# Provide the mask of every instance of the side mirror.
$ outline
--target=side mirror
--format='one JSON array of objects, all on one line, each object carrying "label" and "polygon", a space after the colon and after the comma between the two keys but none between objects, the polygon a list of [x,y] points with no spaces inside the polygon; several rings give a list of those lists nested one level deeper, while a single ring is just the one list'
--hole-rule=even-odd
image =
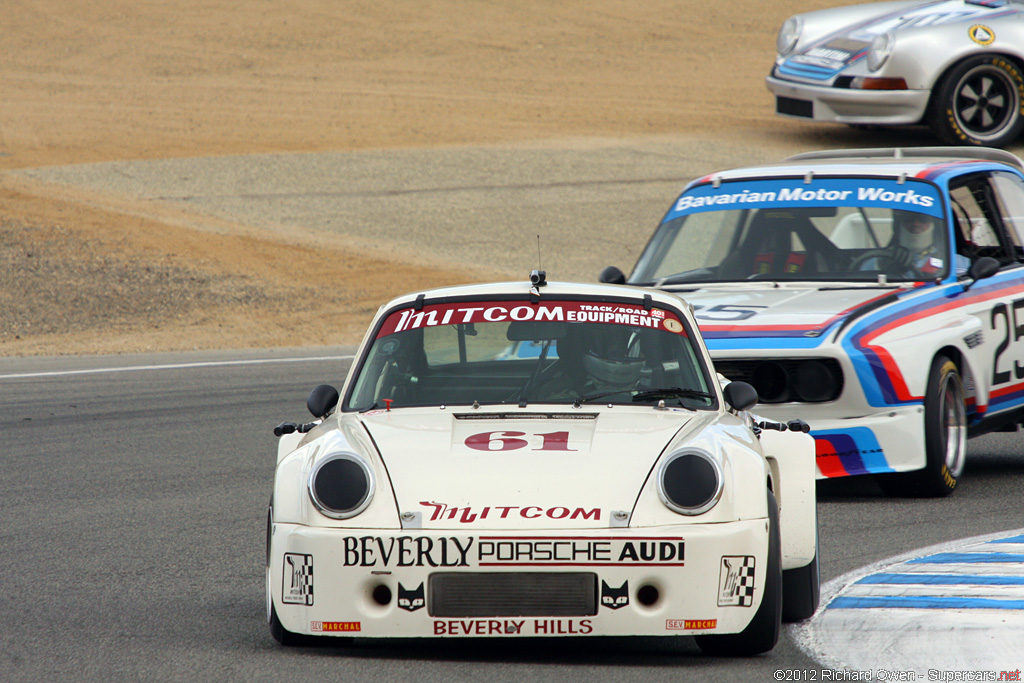
[{"label": "side mirror", "polygon": [[729,406],[738,411],[746,410],[752,407],[757,403],[759,398],[756,389],[751,385],[742,381],[733,381],[723,388],[724,397]]},{"label": "side mirror", "polygon": [[992,276],[998,272],[1001,266],[1000,262],[994,258],[985,256],[980,258],[972,264],[969,273],[974,280],[981,280]]},{"label": "side mirror", "polygon": [[307,407],[313,416],[319,419],[327,416],[330,412],[337,404],[339,399],[339,392],[332,386],[324,384],[316,387],[312,390],[307,400]]},{"label": "side mirror", "polygon": [[614,266],[608,266],[602,270],[599,276],[599,280],[601,283],[614,284],[625,284],[626,280],[624,273],[618,268]]}]

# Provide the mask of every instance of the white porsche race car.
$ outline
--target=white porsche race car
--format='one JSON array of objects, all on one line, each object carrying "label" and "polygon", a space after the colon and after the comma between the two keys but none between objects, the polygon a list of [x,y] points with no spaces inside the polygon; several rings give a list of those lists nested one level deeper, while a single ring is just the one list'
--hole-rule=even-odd
[{"label": "white porsche race car", "polygon": [[790,17],[778,32],[776,61],[765,83],[776,98],[776,114],[792,118],[860,125],[888,125],[926,124],[947,144],[1001,147],[1014,143],[1024,128],[1024,0],[900,0],[892,2],[872,2],[808,12]]},{"label": "white porsche race car", "polygon": [[761,421],[744,411],[757,401],[756,391],[742,381],[721,386],[687,304],[675,294],[621,286],[548,283],[536,270],[530,282],[444,288],[400,297],[379,309],[340,393],[325,384],[313,390],[307,404],[316,419],[308,424],[281,423],[276,473],[267,523],[267,611],[271,633],[281,644],[300,644],[312,637],[404,637],[695,636],[705,652],[746,655],[768,651],[777,643],[781,620],[809,618],[819,603],[813,442],[804,424]]}]

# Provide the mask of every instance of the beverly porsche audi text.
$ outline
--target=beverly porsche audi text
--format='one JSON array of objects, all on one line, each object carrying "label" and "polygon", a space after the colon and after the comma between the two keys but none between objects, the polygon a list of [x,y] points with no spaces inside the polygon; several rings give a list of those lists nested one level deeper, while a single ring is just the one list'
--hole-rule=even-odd
[{"label": "beverly porsche audi text", "polygon": [[378,311],[340,393],[325,384],[313,390],[307,403],[316,420],[308,424],[282,423],[273,491],[267,522],[267,612],[272,635],[284,645],[324,636],[399,637],[696,636],[701,649],[711,653],[754,654],[773,648],[783,620],[806,619],[819,603],[813,441],[799,419],[783,425],[744,412],[757,401],[756,391],[743,382],[728,383],[715,373],[687,303],[672,293],[621,286],[547,283],[537,270],[529,282],[454,287],[401,296]]},{"label": "beverly porsche audi text", "polygon": [[804,13],[788,18],[778,34],[776,60],[766,84],[776,96],[776,112],[783,116],[856,125],[927,124],[946,144],[1000,147],[1013,143],[1024,128],[1024,0],[913,0],[897,2],[876,2]]},{"label": "beverly porsche audi text", "polygon": [[[954,147],[829,151],[799,155],[780,163],[715,173],[691,182],[671,207],[628,278],[630,284],[651,285],[679,293],[691,304],[718,371],[728,378],[752,382],[762,402],[757,411],[776,418],[798,412],[811,426],[819,478],[876,473],[883,488],[893,494],[948,495],[965,469],[966,437],[994,430],[1016,429],[1024,414],[1024,165],[1015,155],[996,149]],[[623,272],[609,266],[600,278],[607,282],[626,282]]]}]

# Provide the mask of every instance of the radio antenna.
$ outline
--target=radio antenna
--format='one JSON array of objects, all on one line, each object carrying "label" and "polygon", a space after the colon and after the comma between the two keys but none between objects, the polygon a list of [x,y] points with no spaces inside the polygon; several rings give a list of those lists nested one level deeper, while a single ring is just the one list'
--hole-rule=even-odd
[{"label": "radio antenna", "polygon": [[540,236],[538,233],[537,238],[538,260],[538,270],[542,270],[541,253],[540,240]]}]

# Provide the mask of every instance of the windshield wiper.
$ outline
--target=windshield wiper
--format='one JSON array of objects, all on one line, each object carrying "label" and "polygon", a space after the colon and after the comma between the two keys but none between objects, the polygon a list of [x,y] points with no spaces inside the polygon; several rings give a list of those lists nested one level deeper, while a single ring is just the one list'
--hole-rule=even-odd
[{"label": "windshield wiper", "polygon": [[635,402],[651,400],[659,400],[675,398],[690,398],[714,400],[714,395],[704,391],[692,389],[686,389],[678,387],[670,387],[639,392],[634,395],[632,400]]},{"label": "windshield wiper", "polygon": [[663,277],[657,280],[654,284],[655,287],[660,287],[665,285],[676,284],[713,274],[711,270],[706,268],[696,268],[687,271]]},{"label": "windshield wiper", "polygon": [[631,394],[634,390],[623,389],[625,390],[612,391],[590,394],[578,396],[573,402],[573,406],[578,408],[584,403],[609,396],[620,394]]}]

